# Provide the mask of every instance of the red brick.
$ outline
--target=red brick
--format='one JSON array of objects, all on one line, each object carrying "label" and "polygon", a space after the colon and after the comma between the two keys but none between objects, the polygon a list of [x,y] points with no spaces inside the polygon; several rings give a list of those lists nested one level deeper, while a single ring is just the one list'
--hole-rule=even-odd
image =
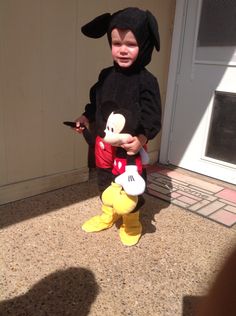
[{"label": "red brick", "polygon": [[217,196],[226,200],[228,200],[234,203],[236,203],[236,192],[235,190],[227,189],[223,189],[222,191],[216,194],[216,196]]},{"label": "red brick", "polygon": [[236,223],[236,214],[231,213],[225,210],[220,210],[209,216],[209,218],[213,219],[218,222],[222,223],[230,227],[231,226]]}]

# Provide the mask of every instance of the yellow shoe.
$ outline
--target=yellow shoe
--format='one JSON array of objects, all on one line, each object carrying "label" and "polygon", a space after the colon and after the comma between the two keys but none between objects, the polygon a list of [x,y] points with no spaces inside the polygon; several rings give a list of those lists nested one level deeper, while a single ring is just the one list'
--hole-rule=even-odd
[{"label": "yellow shoe", "polygon": [[100,215],[95,216],[91,218],[82,225],[82,229],[86,232],[98,232],[102,230],[110,228],[119,218],[120,216],[113,212],[113,207],[108,207],[110,206],[103,205],[102,208],[103,213]]},{"label": "yellow shoe", "polygon": [[128,214],[122,216],[123,220],[123,223],[120,228],[119,233],[120,238],[122,243],[127,246],[132,246],[138,243],[139,240],[141,236],[142,230],[142,226],[139,220],[139,211],[136,212]]},{"label": "yellow shoe", "polygon": [[138,202],[138,196],[135,196],[129,195],[123,190],[122,190],[119,195],[118,194],[114,200],[114,205],[113,203],[114,210],[116,213],[122,215],[127,214],[133,211],[135,208]]}]

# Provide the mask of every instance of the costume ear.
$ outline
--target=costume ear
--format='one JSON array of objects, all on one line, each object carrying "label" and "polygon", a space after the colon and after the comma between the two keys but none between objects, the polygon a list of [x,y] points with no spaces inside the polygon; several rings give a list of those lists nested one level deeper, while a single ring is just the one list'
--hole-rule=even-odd
[{"label": "costume ear", "polygon": [[91,38],[99,38],[103,36],[107,33],[109,24],[111,19],[111,14],[109,13],[105,13],[97,17],[83,26],[82,26],[81,30],[84,35]]},{"label": "costume ear", "polygon": [[154,45],[157,51],[161,50],[160,49],[160,38],[159,34],[157,21],[156,19],[151,12],[147,10],[146,13],[147,15],[149,28],[151,33]]}]

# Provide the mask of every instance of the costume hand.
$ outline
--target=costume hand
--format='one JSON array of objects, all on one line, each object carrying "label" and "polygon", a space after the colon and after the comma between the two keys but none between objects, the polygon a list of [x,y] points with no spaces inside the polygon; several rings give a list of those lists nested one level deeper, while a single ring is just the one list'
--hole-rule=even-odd
[{"label": "costume hand", "polygon": [[80,124],[84,124],[88,129],[89,122],[87,118],[88,117],[86,117],[83,115],[81,116],[75,120],[76,122],[77,127],[74,129],[79,133],[83,133],[84,127],[81,127]]},{"label": "costume hand", "polygon": [[147,139],[144,135],[140,135],[138,136],[134,136],[131,140],[131,141],[121,146],[123,148],[126,150],[128,155],[133,155],[137,153],[147,141]]},{"label": "costume hand", "polygon": [[123,188],[123,189],[128,195],[135,196],[143,194],[145,190],[146,184],[144,180],[139,174],[136,165],[127,165],[125,168],[125,172],[115,178],[115,183],[120,184]]}]

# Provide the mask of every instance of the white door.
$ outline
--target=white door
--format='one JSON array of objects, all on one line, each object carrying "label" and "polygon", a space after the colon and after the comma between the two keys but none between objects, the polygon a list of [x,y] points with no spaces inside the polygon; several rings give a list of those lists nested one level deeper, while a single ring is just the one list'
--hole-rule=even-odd
[{"label": "white door", "polygon": [[174,105],[168,151],[168,160],[171,164],[231,183],[236,184],[236,56],[236,8],[235,1],[227,0],[214,1],[210,0],[188,0],[186,4],[186,13],[181,56],[179,63]]}]

